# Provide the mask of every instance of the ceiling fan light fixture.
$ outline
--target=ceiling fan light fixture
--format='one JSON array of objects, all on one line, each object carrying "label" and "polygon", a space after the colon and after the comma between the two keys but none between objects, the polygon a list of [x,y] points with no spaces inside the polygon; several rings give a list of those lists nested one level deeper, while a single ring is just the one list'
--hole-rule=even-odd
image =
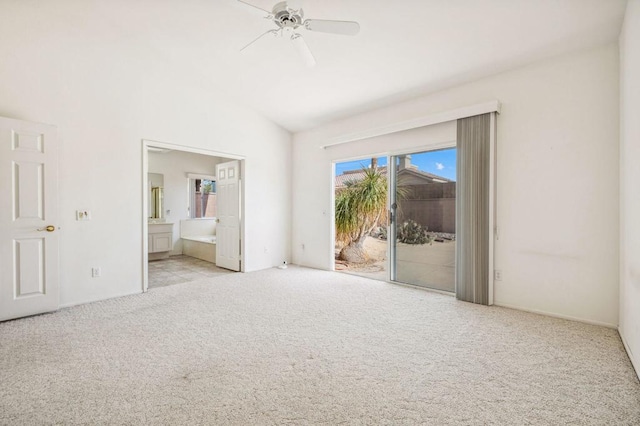
[{"label": "ceiling fan light fixture", "polygon": [[290,28],[295,29],[303,25],[304,21],[303,13],[302,9],[296,10],[292,9],[288,7],[287,2],[280,2],[274,6],[272,13],[274,22],[281,28]]},{"label": "ceiling fan light fixture", "polygon": [[[242,48],[241,52],[267,34],[292,34],[290,38],[303,59],[308,66],[312,67],[316,65],[315,58],[301,34],[294,32],[298,29],[304,29],[310,31],[343,35],[356,35],[360,29],[360,25],[354,21],[322,20],[308,19],[304,20],[304,13],[297,0],[281,1],[275,4],[271,12],[251,4],[243,0],[237,0],[241,3],[251,7],[254,10],[259,10],[267,14],[265,17],[273,22],[278,28],[264,33]],[[291,5],[297,6],[293,9]]]}]

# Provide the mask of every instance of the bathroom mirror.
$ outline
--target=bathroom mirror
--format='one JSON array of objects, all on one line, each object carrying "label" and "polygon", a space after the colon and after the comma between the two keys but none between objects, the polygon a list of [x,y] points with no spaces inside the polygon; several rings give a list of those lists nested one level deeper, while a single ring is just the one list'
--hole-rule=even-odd
[{"label": "bathroom mirror", "polygon": [[149,201],[148,211],[150,219],[160,219],[164,217],[163,210],[163,197],[164,177],[162,174],[152,173],[148,173]]}]

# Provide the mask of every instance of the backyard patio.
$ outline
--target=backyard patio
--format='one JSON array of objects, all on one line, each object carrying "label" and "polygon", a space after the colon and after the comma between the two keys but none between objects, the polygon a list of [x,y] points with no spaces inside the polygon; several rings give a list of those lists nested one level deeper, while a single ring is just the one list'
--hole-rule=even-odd
[{"label": "backyard patio", "polygon": [[[451,292],[455,291],[455,240],[442,239],[442,242],[436,241],[425,245],[397,243],[396,264],[396,281]],[[336,270],[369,278],[384,281],[388,281],[388,266],[387,241],[372,237],[367,237],[364,243],[364,249],[370,258],[369,262],[362,264],[347,263],[336,259]],[[336,257],[340,250],[340,246],[336,246]]]}]

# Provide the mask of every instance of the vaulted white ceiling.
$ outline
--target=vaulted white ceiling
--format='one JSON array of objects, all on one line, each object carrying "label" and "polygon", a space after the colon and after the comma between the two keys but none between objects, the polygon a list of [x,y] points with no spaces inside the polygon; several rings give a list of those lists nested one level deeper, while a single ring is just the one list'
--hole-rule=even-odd
[{"label": "vaulted white ceiling", "polygon": [[[297,131],[357,113],[407,99],[520,66],[548,57],[612,42],[617,39],[622,24],[626,0],[304,0],[304,13],[307,18],[353,20],[360,22],[361,32],[355,37],[301,31],[317,60],[316,68],[307,68],[288,40],[265,37],[243,52],[240,48],[274,25],[235,0],[168,0],[56,1],[20,0],[14,4],[29,2],[34,15],[21,18],[42,19],[42,37],[47,37],[55,26],[80,39],[92,39],[124,49],[143,48],[160,58],[163,64],[185,78],[199,82],[205,90],[230,96],[291,131]],[[278,0],[248,0],[269,11]]]}]

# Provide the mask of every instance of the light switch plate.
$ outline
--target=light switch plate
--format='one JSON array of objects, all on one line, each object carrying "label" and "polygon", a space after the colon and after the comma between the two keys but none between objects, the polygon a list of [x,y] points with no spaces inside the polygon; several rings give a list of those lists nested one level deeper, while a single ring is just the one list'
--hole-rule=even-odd
[{"label": "light switch plate", "polygon": [[84,221],[91,220],[91,211],[87,210],[77,210],[76,213],[76,220],[79,221]]}]

